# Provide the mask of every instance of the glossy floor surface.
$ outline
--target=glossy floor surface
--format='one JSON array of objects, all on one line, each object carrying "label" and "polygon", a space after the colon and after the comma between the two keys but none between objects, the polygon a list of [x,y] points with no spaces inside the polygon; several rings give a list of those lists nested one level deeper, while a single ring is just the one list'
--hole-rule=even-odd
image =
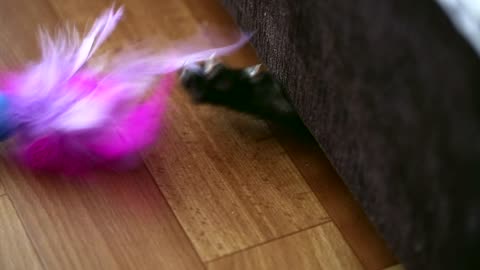
[{"label": "glossy floor surface", "polygon": [[[193,106],[178,85],[172,97],[163,134],[155,149],[145,155],[145,164],[135,171],[124,173],[98,173],[86,179],[74,179],[34,176],[17,168],[6,160],[0,161],[0,269],[9,270],[143,269],[216,269],[276,269],[381,270],[396,263],[307,131],[290,134],[268,127],[264,122],[217,108]],[[205,26],[217,26],[228,31],[234,27],[230,18],[215,0],[123,0],[127,15],[104,48],[111,49],[138,40],[156,38],[160,49],[171,41],[189,37]],[[66,21],[82,25],[89,23],[103,10],[113,4],[106,0],[5,0],[0,3],[0,66],[3,70],[15,67],[37,57],[36,32],[40,24],[51,29]],[[230,65],[243,66],[258,63],[253,50],[248,47],[225,59]]]}]

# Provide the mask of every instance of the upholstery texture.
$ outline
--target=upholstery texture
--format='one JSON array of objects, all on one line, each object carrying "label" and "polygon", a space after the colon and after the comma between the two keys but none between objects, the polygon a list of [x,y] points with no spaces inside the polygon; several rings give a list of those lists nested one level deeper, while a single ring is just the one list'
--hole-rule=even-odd
[{"label": "upholstery texture", "polygon": [[224,5],[242,29],[257,31],[252,42],[259,56],[278,80],[287,87],[288,94],[303,120],[379,231],[402,263],[410,270],[437,269],[480,269],[478,254],[480,239],[480,61],[472,48],[455,29],[443,10],[432,1],[404,0],[338,0],[334,1],[294,0],[260,1],[256,0],[222,0]]}]

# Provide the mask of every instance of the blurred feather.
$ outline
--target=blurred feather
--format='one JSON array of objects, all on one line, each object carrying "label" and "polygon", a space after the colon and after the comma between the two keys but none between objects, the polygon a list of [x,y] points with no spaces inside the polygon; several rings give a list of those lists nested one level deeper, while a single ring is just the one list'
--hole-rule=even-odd
[{"label": "blurred feather", "polygon": [[[3,81],[5,98],[9,101],[6,113],[15,130],[15,138],[14,152],[19,160],[30,168],[48,170],[74,171],[83,170],[112,161],[129,160],[155,141],[172,84],[173,72],[181,68],[186,62],[191,63],[205,61],[213,54],[220,56],[228,54],[240,48],[249,40],[250,35],[242,35],[238,41],[223,47],[200,49],[195,38],[176,43],[173,49],[159,52],[151,48],[131,48],[105,58],[102,64],[90,68],[86,65],[96,51],[114,30],[123,14],[123,7],[116,9],[112,6],[97,19],[85,36],[81,36],[75,26],[67,25],[53,36],[42,28],[39,33],[39,42],[42,54],[40,60],[27,66],[22,71],[9,74]],[[155,88],[153,96],[145,102],[140,101],[153,86]],[[157,77],[166,75],[165,80],[155,87]]]}]

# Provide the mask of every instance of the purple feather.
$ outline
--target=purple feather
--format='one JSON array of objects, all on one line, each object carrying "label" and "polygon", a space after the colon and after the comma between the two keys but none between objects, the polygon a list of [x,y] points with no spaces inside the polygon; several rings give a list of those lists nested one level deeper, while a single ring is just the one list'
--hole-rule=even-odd
[{"label": "purple feather", "polygon": [[[114,30],[123,13],[123,7],[117,10],[112,7],[102,14],[95,22],[85,37],[81,38],[75,28],[66,29],[55,37],[50,36],[46,31],[40,31],[41,60],[20,71],[8,74],[4,76],[0,87],[11,103],[8,113],[9,119],[15,126],[15,132],[13,152],[22,163],[31,169],[67,172],[82,172],[96,167],[118,162],[123,164],[127,161],[135,160],[139,153],[155,143],[174,77],[173,73],[185,64],[205,61],[213,54],[220,56],[228,54],[238,49],[248,41],[250,36],[244,35],[235,43],[224,47],[202,50],[193,50],[187,46],[190,41],[177,44],[176,50],[160,52],[143,49],[131,49],[118,54],[107,60],[102,67],[98,66],[88,67],[86,65],[95,52]],[[154,97],[146,102],[140,101],[155,84],[157,78],[164,75],[167,79],[154,89]]]}]

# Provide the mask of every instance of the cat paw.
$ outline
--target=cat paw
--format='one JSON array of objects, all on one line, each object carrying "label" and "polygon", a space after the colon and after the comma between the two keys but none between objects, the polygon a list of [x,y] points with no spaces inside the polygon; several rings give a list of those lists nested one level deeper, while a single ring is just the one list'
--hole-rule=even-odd
[{"label": "cat paw", "polygon": [[181,71],[179,78],[182,85],[184,89],[190,96],[195,102],[201,102],[207,90],[204,86],[205,76],[204,68],[197,64],[191,64],[185,66]]},{"label": "cat paw", "polygon": [[187,92],[192,98],[194,102],[202,102],[210,88],[208,82],[210,78],[220,66],[222,66],[213,53],[212,56],[205,62],[200,64],[196,63],[190,64],[186,64],[181,71],[180,76],[180,80],[184,88]]}]

